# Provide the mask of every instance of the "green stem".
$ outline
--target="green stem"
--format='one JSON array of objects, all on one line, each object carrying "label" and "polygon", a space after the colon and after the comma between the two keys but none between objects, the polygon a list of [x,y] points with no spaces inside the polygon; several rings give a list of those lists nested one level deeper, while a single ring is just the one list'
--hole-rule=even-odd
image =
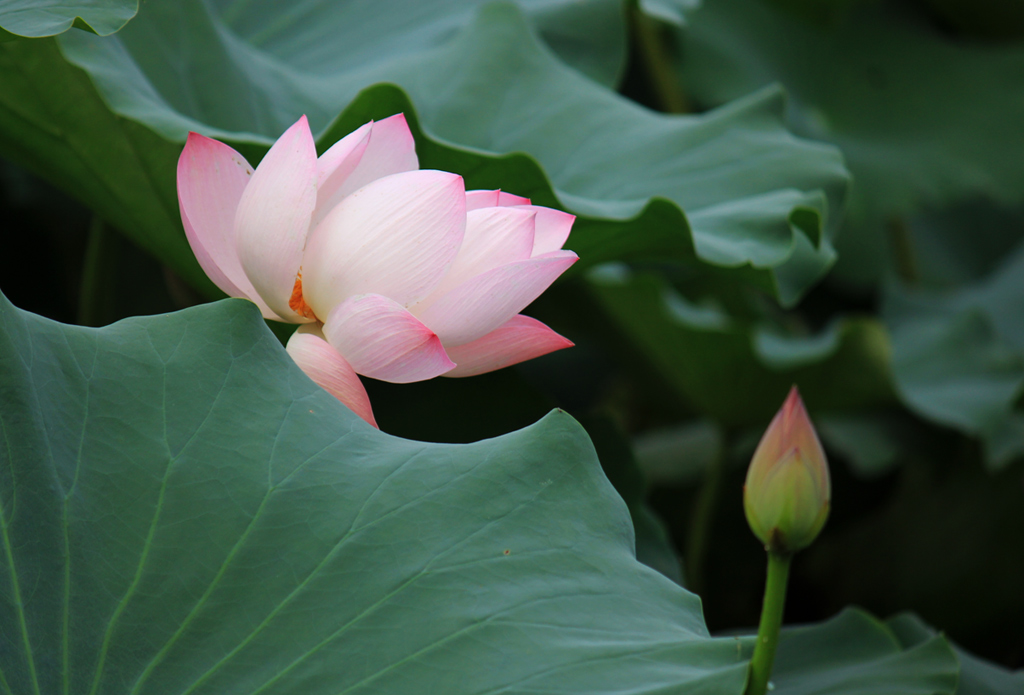
[{"label": "green stem", "polygon": [[763,695],[767,692],[782,621],[789,571],[792,555],[777,553],[769,550],[767,576],[763,607],[754,651],[750,666],[750,673],[746,695]]},{"label": "green stem", "polygon": [[681,87],[681,81],[675,69],[671,52],[666,44],[663,29],[659,24],[640,9],[638,1],[634,0],[628,4],[633,31],[639,52],[642,61],[652,89],[658,101],[662,111],[669,113],[686,113],[690,111],[689,104]]},{"label": "green stem", "polygon": [[894,217],[887,222],[887,228],[891,245],[895,268],[898,275],[903,282],[909,285],[917,284],[920,279],[911,231],[904,217]]},{"label": "green stem", "polygon": [[685,570],[687,588],[700,596],[703,590],[706,554],[714,515],[717,505],[730,447],[727,433],[723,431],[720,435],[720,443],[718,451],[705,472],[705,477],[697,498],[690,523],[686,547]]},{"label": "green stem", "polygon": [[77,317],[79,325],[88,326],[101,326],[111,317],[114,294],[114,283],[119,251],[119,240],[114,232],[109,229],[98,216],[94,216],[90,224],[88,240],[84,258]]}]

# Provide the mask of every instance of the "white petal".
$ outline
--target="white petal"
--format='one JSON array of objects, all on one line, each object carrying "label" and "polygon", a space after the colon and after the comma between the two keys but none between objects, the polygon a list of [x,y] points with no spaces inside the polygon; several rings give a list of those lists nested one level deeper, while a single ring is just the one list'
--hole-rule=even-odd
[{"label": "white petal", "polygon": [[314,144],[305,115],[279,138],[258,166],[240,200],[234,223],[239,256],[246,274],[259,294],[274,312],[290,321],[301,322],[310,320],[296,314],[288,305],[299,269],[311,215],[316,201],[316,156]]},{"label": "white petal", "polygon": [[444,374],[445,377],[467,377],[496,370],[572,346],[572,342],[561,336],[539,321],[523,315],[516,315],[500,327],[470,343],[446,348],[449,357],[457,364],[456,368]]},{"label": "white petal", "polygon": [[316,324],[307,324],[300,327],[290,338],[286,349],[291,357],[309,378],[344,404],[356,414],[373,426],[377,427],[368,396],[360,379],[349,363],[329,344]]},{"label": "white petal", "polygon": [[415,142],[403,114],[398,114],[373,123],[367,146],[357,167],[338,190],[337,195],[345,196],[376,180],[393,174],[418,170],[419,164],[415,149]]},{"label": "white petal", "polygon": [[456,365],[447,356],[437,336],[404,308],[386,297],[370,294],[350,298],[335,309],[324,324],[323,331],[331,345],[339,351],[359,374],[395,383],[405,383],[433,378],[451,369]]},{"label": "white petal", "polygon": [[348,297],[360,294],[380,294],[407,306],[423,298],[445,275],[461,244],[465,229],[464,191],[461,177],[444,172],[425,170],[397,174],[375,181],[345,198],[311,234],[303,259],[303,295],[317,316],[323,318]]},{"label": "white petal", "polygon": [[548,255],[502,266],[477,276],[453,289],[416,316],[440,337],[444,345],[460,345],[474,341],[502,325],[536,298],[560,275],[579,258],[571,251],[559,251]]},{"label": "white petal", "polygon": [[527,205],[531,203],[530,199],[514,195],[496,189],[494,190],[477,190],[467,191],[467,210],[473,210],[488,207]]},{"label": "white petal", "polygon": [[467,215],[466,229],[462,245],[448,272],[441,281],[422,302],[412,308],[414,313],[420,313],[440,297],[460,284],[496,267],[517,261],[529,259],[534,245],[534,211],[511,207],[488,207],[471,211]]},{"label": "white petal", "polygon": [[314,228],[333,207],[339,203],[344,196],[342,188],[360,163],[369,143],[372,122],[362,126],[337,142],[317,159],[317,201],[309,228]]},{"label": "white petal", "polygon": [[227,145],[195,133],[190,133],[177,165],[177,187],[180,212],[187,239],[201,266],[211,280],[229,296],[249,299],[258,305],[264,317],[281,321],[259,296],[246,276],[239,259],[235,240],[234,219],[239,202],[253,172],[243,156]]},{"label": "white petal", "polygon": [[562,249],[571,231],[576,216],[547,207],[530,205],[517,207],[517,209],[532,211],[536,214],[534,244],[531,255],[535,257]]}]

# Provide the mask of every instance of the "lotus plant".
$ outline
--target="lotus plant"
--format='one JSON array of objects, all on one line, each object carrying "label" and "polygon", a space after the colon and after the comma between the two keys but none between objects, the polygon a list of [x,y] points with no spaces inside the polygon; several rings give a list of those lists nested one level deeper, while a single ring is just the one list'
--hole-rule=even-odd
[{"label": "lotus plant", "polygon": [[287,343],[287,351],[309,377],[375,426],[369,398],[357,374],[395,383],[413,382],[439,376],[464,377],[488,372],[570,346],[571,342],[521,312],[578,258],[563,248],[575,217],[501,191],[465,190],[461,176],[436,170],[420,170],[412,135],[402,114],[361,126],[318,157],[305,115],[277,140],[255,170],[231,146],[191,132],[176,168],[179,205],[186,236],[203,270],[227,295],[252,300],[267,319],[302,324]]},{"label": "lotus plant", "polygon": [[831,496],[831,481],[825,453],[797,389],[794,385],[784,403],[771,422],[754,453],[744,485],[744,508],[750,528],[763,544],[768,555],[768,568],[762,612],[745,695],[766,695],[771,688],[769,682],[782,621],[790,565],[793,554],[809,545],[818,536],[828,518]]}]

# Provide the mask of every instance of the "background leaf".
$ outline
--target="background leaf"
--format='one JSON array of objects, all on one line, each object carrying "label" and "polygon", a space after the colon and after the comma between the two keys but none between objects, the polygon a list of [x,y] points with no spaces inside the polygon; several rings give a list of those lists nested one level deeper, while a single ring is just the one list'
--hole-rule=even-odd
[{"label": "background leaf", "polygon": [[788,695],[806,695],[832,693],[847,695],[866,695],[885,692],[907,695],[952,695],[956,690],[959,668],[956,656],[944,637],[935,635],[914,645],[903,645],[884,623],[857,609],[848,609],[823,624],[789,628],[782,632],[772,676],[773,692]]},{"label": "background leaf", "polygon": [[617,328],[644,362],[652,364],[672,390],[698,413],[729,426],[757,424],[770,418],[793,383],[798,384],[811,407],[825,411],[885,406],[892,398],[888,340],[880,323],[866,318],[836,323],[815,337],[782,336],[737,319],[712,302],[700,304],[688,300],[662,277],[649,273],[631,273],[622,267],[603,267],[590,274],[590,289],[613,326]]},{"label": "background leaf", "polygon": [[[81,32],[59,39],[61,55],[89,76],[66,66],[50,47],[31,44],[5,47],[12,71],[0,134],[2,150],[78,194],[111,222],[199,287],[205,286],[175,219],[173,179],[164,169],[177,155],[188,129],[229,140],[255,162],[271,141],[301,113],[307,113],[322,149],[352,126],[352,119],[342,116],[345,128],[329,128],[342,111],[388,115],[393,107],[416,112],[423,126],[420,148],[435,150],[423,163],[464,173],[470,187],[493,182],[544,204],[563,206],[581,216],[569,245],[589,262],[622,257],[666,257],[736,268],[736,275],[792,304],[835,260],[824,217],[841,208],[847,175],[835,150],[791,137],[780,125],[782,102],[778,93],[766,92],[705,116],[664,116],[647,111],[567,66],[560,58],[607,83],[613,71],[596,66],[598,38],[623,31],[620,12],[597,0],[582,4],[527,3],[531,24],[515,6],[497,3],[470,13],[471,3],[410,4],[410,12],[395,11],[388,21],[367,10],[323,2],[288,15],[279,4],[253,3],[243,12],[196,2],[149,2],[140,16],[115,37],[96,40]],[[63,95],[75,92],[92,110],[70,122]],[[397,82],[412,102],[385,91],[360,92],[368,83]],[[88,150],[94,154],[76,170],[64,164]],[[414,22],[420,13],[436,10],[428,23]],[[109,180],[101,191],[94,180],[97,174]],[[569,40],[578,34],[595,34],[586,41]],[[475,177],[481,167],[499,175]],[[336,26],[325,45],[322,31]],[[530,157],[500,157],[522,151]],[[108,166],[119,160],[133,166]]]},{"label": "background leaf", "polygon": [[865,3],[827,23],[815,22],[761,0],[709,0],[692,18],[684,32],[683,80],[695,97],[710,106],[726,102],[772,82],[781,82],[793,96],[787,119],[797,133],[839,145],[856,180],[851,196],[846,232],[838,243],[842,260],[837,270],[843,281],[861,284],[877,280],[881,271],[893,266],[885,227],[893,217],[919,210],[981,197],[1009,204],[1021,202],[1024,189],[1024,167],[1006,152],[1024,150],[1024,135],[1018,125],[1024,117],[1024,96],[1016,87],[1024,77],[1024,47],[1017,43],[981,44],[955,40],[934,30],[919,16],[896,3]]},{"label": "background leaf", "polygon": [[16,36],[29,37],[42,37],[60,34],[74,26],[104,36],[114,33],[123,27],[138,11],[138,0],[74,0],[70,2],[63,0],[6,0],[0,7],[0,29]]},{"label": "background leaf", "polygon": [[[1024,671],[1020,670],[1014,672],[978,658],[955,644],[950,643],[960,664],[960,673],[956,691],[957,695],[1009,695],[1020,691],[1024,686]],[[886,623],[907,649],[932,640],[937,635],[936,631],[925,623],[916,615],[904,613],[889,619]]]}]

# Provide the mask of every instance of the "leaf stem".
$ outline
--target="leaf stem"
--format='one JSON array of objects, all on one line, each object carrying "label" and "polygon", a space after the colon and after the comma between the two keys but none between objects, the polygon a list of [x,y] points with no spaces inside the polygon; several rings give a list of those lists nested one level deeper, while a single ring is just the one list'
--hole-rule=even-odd
[{"label": "leaf stem", "polygon": [[111,307],[113,302],[114,284],[119,248],[119,240],[97,215],[90,221],[88,241],[83,262],[82,280],[80,288],[77,320],[79,325],[96,327],[104,324],[106,319],[112,314]]},{"label": "leaf stem", "polygon": [[886,225],[890,240],[895,269],[900,279],[908,285],[915,285],[920,281],[920,275],[916,259],[911,231],[905,218],[898,216],[888,220]]},{"label": "leaf stem", "polygon": [[763,607],[754,651],[750,666],[750,672],[746,695],[763,695],[767,692],[782,621],[789,572],[792,555],[779,553],[769,550],[767,576]]},{"label": "leaf stem", "polygon": [[666,44],[664,28],[642,10],[638,0],[633,0],[627,4],[635,41],[652,90],[662,111],[669,113],[686,113],[691,110],[674,65],[671,52]]},{"label": "leaf stem", "polygon": [[687,539],[685,565],[684,569],[687,589],[701,596],[704,586],[705,562],[714,513],[716,509],[730,449],[727,432],[721,431],[718,451],[709,464],[693,510]]}]

